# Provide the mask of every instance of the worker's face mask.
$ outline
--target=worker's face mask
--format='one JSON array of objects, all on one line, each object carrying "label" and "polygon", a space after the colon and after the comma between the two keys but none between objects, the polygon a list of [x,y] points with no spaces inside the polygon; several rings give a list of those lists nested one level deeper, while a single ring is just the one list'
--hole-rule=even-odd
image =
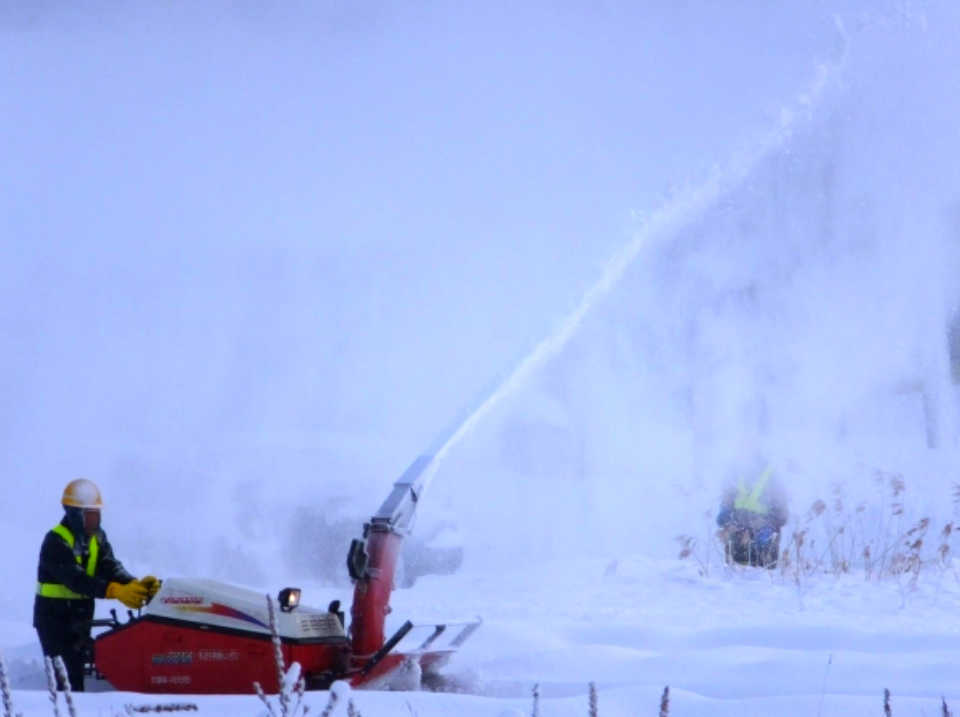
[{"label": "worker's face mask", "polygon": [[82,514],[84,531],[88,536],[92,535],[99,530],[101,514],[99,509],[83,509]]}]

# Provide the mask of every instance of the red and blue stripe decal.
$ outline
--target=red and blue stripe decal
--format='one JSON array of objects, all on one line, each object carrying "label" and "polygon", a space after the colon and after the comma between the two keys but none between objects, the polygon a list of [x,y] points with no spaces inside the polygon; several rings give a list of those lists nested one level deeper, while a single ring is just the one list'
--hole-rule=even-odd
[{"label": "red and blue stripe decal", "polygon": [[219,616],[231,618],[248,622],[269,629],[268,625],[248,614],[226,605],[218,603],[212,603],[209,605],[177,605],[177,609],[186,611],[207,613]]}]

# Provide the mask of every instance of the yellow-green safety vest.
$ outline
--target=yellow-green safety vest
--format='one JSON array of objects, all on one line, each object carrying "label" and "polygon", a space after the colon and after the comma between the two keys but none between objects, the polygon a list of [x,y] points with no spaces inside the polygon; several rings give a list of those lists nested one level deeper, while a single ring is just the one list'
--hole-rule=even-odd
[{"label": "yellow-green safety vest", "polygon": [[760,499],[767,484],[772,474],[772,468],[768,467],[752,487],[749,489],[742,477],[738,485],[738,492],[734,504],[734,508],[744,510],[762,515],[768,514],[768,507]]},{"label": "yellow-green safety vest", "polygon": [[[37,582],[37,594],[43,597],[71,599],[84,599],[93,597],[76,593],[62,584]],[[95,573],[98,558],[99,548],[97,539],[95,535],[90,538],[89,553],[86,568],[86,574],[92,577]],[[72,550],[75,544],[75,538],[71,531],[62,524],[58,524],[52,530],[64,540]],[[75,557],[78,564],[83,562],[80,554],[76,554]]]}]

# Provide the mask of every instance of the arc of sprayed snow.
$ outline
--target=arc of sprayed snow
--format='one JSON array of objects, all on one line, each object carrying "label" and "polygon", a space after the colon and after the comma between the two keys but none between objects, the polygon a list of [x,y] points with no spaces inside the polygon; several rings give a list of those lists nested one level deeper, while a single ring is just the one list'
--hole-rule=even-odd
[{"label": "arc of sprayed snow", "polygon": [[[837,61],[820,65],[810,86],[782,111],[779,124],[733,160],[725,171],[715,170],[704,183],[678,195],[673,201],[651,214],[635,236],[609,259],[600,277],[585,293],[576,307],[562,322],[556,330],[545,338],[516,367],[494,392],[482,402],[441,446],[434,455],[423,481],[421,492],[427,488],[442,461],[450,451],[508,396],[525,382],[543,364],[558,353],[574,335],[593,306],[617,285],[627,269],[644,249],[658,242],[666,241],[736,187],[742,184],[765,158],[786,145],[801,122],[809,119],[841,74],[846,54],[845,50]],[[842,25],[838,25],[838,30],[845,41]]]}]

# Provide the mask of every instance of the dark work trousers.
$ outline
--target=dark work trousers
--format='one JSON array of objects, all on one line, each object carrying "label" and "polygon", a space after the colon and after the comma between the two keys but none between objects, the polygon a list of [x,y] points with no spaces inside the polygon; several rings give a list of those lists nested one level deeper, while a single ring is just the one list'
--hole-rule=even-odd
[{"label": "dark work trousers", "polygon": [[[37,629],[38,634],[44,655],[52,658],[58,655],[63,659],[72,691],[79,692],[84,691],[84,670],[85,652],[90,639],[88,623],[80,625],[67,622],[60,626],[48,625]],[[58,689],[63,690],[64,686],[58,674],[57,679]]]}]

